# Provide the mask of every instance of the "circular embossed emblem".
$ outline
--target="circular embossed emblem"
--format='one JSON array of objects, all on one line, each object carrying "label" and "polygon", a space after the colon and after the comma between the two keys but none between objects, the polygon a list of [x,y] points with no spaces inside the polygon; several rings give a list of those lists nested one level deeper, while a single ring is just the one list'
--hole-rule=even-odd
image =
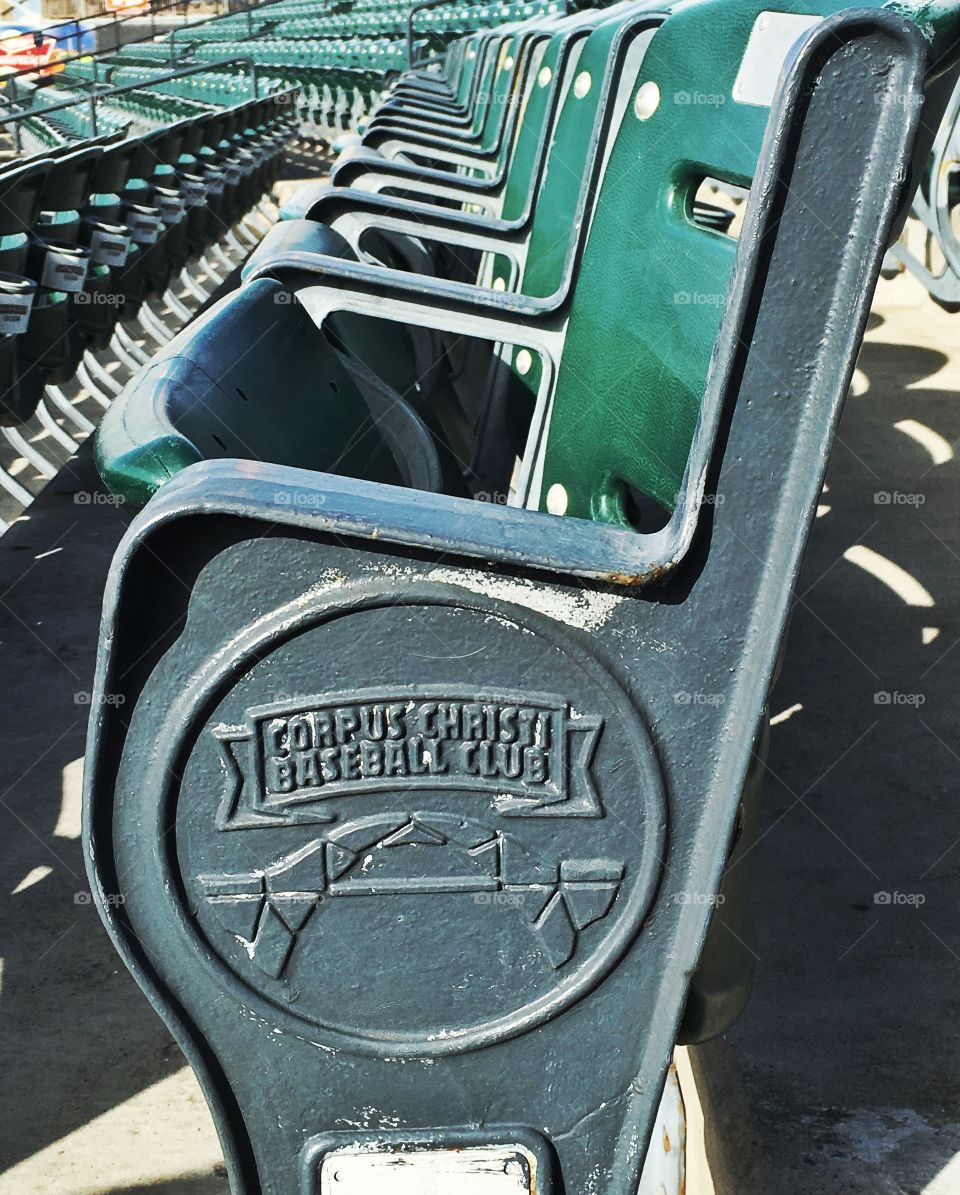
[{"label": "circular embossed emblem", "polygon": [[658,879],[665,817],[660,775],[642,718],[614,678],[558,622],[438,587],[398,603],[379,600],[304,614],[293,631],[286,623],[237,668],[214,707],[201,705],[175,801],[177,867],[195,927],[229,971],[262,1003],[266,1018],[294,1018],[314,1040],[388,1055],[440,1053],[466,1049],[515,1034],[554,1015],[601,981],[639,932]]}]

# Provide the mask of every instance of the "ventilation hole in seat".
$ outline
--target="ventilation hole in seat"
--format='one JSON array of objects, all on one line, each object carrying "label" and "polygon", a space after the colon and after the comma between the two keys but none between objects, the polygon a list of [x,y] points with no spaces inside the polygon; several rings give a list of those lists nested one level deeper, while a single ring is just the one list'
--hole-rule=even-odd
[{"label": "ventilation hole in seat", "polygon": [[249,400],[245,393],[239,387],[235,387],[236,392],[239,396],[244,402],[248,402]]},{"label": "ventilation hole in seat", "polygon": [[225,443],[215,433],[211,433],[212,438],[223,451],[227,451]]},{"label": "ventilation hole in seat", "polygon": [[696,188],[690,188],[688,203],[688,217],[696,225],[730,237],[735,240],[739,238],[749,192],[746,188],[711,177],[704,177]]},{"label": "ventilation hole in seat", "polygon": [[331,391],[338,394],[338,386],[334,381],[330,381],[329,384]]},{"label": "ventilation hole in seat", "polygon": [[631,526],[638,532],[649,534],[662,530],[670,521],[671,513],[654,498],[636,487],[628,486],[625,489],[623,503],[625,515]]}]

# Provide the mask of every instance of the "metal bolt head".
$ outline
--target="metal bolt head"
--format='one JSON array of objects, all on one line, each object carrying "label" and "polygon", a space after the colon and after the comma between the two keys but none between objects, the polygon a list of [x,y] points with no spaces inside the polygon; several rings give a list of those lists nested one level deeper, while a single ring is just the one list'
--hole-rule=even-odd
[{"label": "metal bolt head", "polygon": [[568,501],[568,495],[564,486],[559,483],[554,483],[548,490],[546,501],[547,510],[550,514],[558,516],[564,515],[567,509]]},{"label": "metal bolt head", "polygon": [[642,121],[648,120],[656,111],[660,103],[660,89],[654,81],[648,81],[639,88],[634,101],[634,111],[637,118]]}]

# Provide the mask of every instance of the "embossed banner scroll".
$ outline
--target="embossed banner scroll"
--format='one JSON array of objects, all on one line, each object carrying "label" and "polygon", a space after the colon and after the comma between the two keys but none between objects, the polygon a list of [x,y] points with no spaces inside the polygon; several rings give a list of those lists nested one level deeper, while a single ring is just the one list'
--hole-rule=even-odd
[{"label": "embossed banner scroll", "polygon": [[378,791],[451,790],[483,796],[503,816],[600,817],[603,811],[590,772],[603,719],[580,714],[565,700],[548,694],[509,694],[447,689],[442,694],[412,689],[396,695],[362,691],[344,695],[323,695],[248,709],[246,725],[215,727],[227,776],[227,790],[217,817],[220,830],[334,821],[325,803],[336,797],[362,796]]}]

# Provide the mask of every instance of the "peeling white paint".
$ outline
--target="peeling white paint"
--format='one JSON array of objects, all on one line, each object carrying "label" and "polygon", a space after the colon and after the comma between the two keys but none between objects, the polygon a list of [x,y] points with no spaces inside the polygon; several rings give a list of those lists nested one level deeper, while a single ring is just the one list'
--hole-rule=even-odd
[{"label": "peeling white paint", "polygon": [[443,567],[431,570],[426,577],[430,580],[461,585],[473,591],[490,595],[537,611],[566,625],[572,625],[584,630],[595,630],[606,623],[618,605],[626,599],[615,593],[587,590],[574,594],[546,587],[542,584],[519,578],[498,578],[469,571]]},{"label": "peeling white paint", "polygon": [[[473,593],[490,596],[534,610],[561,623],[589,631],[596,630],[607,622],[617,607],[626,599],[625,595],[609,592],[586,590],[576,593],[570,593],[521,578],[500,578],[465,569],[449,567],[435,567],[423,577],[430,582],[457,585]],[[417,570],[399,564],[387,566],[378,564],[366,566],[366,571],[375,572],[378,576],[389,575],[399,579],[416,580],[422,576]],[[501,621],[515,630],[514,624],[507,619]]]},{"label": "peeling white paint", "polygon": [[329,588],[333,586],[345,584],[348,580],[348,575],[339,570],[331,569],[324,569],[319,571],[316,577],[304,595],[305,598]]},{"label": "peeling white paint", "polygon": [[251,962],[254,958],[254,944],[236,933],[234,936],[237,942],[247,954]]}]

